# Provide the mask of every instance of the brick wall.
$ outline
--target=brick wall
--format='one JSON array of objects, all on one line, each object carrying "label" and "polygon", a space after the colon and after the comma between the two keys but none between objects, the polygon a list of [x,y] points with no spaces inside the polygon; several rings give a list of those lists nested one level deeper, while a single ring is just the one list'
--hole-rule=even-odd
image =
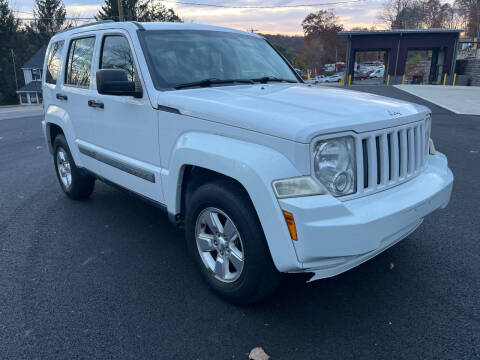
[{"label": "brick wall", "polygon": [[457,60],[456,65],[456,71],[457,75],[467,75],[470,80],[470,85],[475,86],[480,86],[480,58],[475,58],[472,59]]}]

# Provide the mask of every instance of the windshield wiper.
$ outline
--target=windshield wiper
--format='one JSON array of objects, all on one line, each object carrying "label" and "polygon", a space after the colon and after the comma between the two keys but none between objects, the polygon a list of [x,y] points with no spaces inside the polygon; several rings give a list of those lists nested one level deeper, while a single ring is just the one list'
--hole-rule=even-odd
[{"label": "windshield wiper", "polygon": [[263,77],[251,79],[252,81],[257,82],[263,83],[274,82],[280,82],[297,83],[297,81],[288,79],[284,79],[272,76],[265,76]]},{"label": "windshield wiper", "polygon": [[187,83],[179,84],[173,87],[176,89],[179,89],[191,87],[208,87],[212,85],[223,84],[237,83],[246,84],[253,84],[254,82],[253,80],[249,79],[227,79],[207,78],[209,79],[204,79],[199,81]]}]

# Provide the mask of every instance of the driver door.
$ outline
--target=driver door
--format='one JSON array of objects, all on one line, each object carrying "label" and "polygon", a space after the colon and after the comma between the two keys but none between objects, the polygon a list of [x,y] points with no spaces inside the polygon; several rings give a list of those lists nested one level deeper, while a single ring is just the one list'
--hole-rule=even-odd
[{"label": "driver door", "polygon": [[[96,155],[100,163],[100,172],[103,177],[119,185],[163,204],[164,201],[161,183],[160,168],[159,137],[157,116],[144,90],[142,98],[135,98],[131,96],[107,95],[98,93],[95,82],[94,96],[89,99],[89,105],[93,108],[95,115],[95,127],[97,144]],[[129,80],[137,82],[137,87],[145,89],[141,75],[137,72],[138,66],[128,33],[117,31],[113,32],[106,31],[101,34],[100,45],[96,55],[96,69],[122,69],[126,71]]]}]

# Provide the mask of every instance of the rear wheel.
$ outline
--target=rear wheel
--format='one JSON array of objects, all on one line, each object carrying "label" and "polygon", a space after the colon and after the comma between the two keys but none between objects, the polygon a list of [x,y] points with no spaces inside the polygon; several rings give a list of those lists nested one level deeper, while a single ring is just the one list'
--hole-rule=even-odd
[{"label": "rear wheel", "polygon": [[65,138],[62,134],[56,136],[54,143],[54,163],[57,177],[63,191],[71,198],[75,200],[85,199],[93,192],[95,180],[92,176],[84,173],[78,168],[76,166]]},{"label": "rear wheel", "polygon": [[254,208],[244,191],[234,184],[227,180],[219,180],[200,186],[187,201],[185,224],[187,243],[190,252],[200,269],[202,276],[213,290],[219,295],[234,303],[242,304],[251,303],[271,293],[280,283],[281,275],[275,268],[259,221]]}]

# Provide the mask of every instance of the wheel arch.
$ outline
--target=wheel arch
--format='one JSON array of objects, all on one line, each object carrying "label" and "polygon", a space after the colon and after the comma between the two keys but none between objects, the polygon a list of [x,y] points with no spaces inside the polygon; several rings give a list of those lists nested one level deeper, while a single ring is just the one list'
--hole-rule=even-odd
[{"label": "wheel arch", "polygon": [[53,154],[54,148],[54,141],[57,135],[61,134],[65,135],[63,129],[57,124],[49,122],[47,122],[46,125],[46,131],[48,148],[51,154]]},{"label": "wheel arch", "polygon": [[297,176],[301,175],[286,157],[273,149],[257,144],[213,134],[203,133],[186,133],[178,141],[169,163],[169,168],[164,182],[166,203],[170,219],[176,222],[181,221],[182,212],[188,204],[185,203],[192,182],[204,183],[210,179],[219,177],[228,179],[234,183],[239,185],[248,196],[256,212],[265,235],[274,262],[278,270],[283,271],[298,267],[298,261],[280,207],[271,187],[271,182],[276,179]]},{"label": "wheel arch", "polygon": [[60,132],[65,136],[68,146],[76,164],[81,166],[81,159],[80,161],[78,150],[74,143],[75,134],[70,117],[67,111],[55,105],[49,105],[45,113],[45,131],[46,139],[49,151],[53,154],[54,139]]}]

